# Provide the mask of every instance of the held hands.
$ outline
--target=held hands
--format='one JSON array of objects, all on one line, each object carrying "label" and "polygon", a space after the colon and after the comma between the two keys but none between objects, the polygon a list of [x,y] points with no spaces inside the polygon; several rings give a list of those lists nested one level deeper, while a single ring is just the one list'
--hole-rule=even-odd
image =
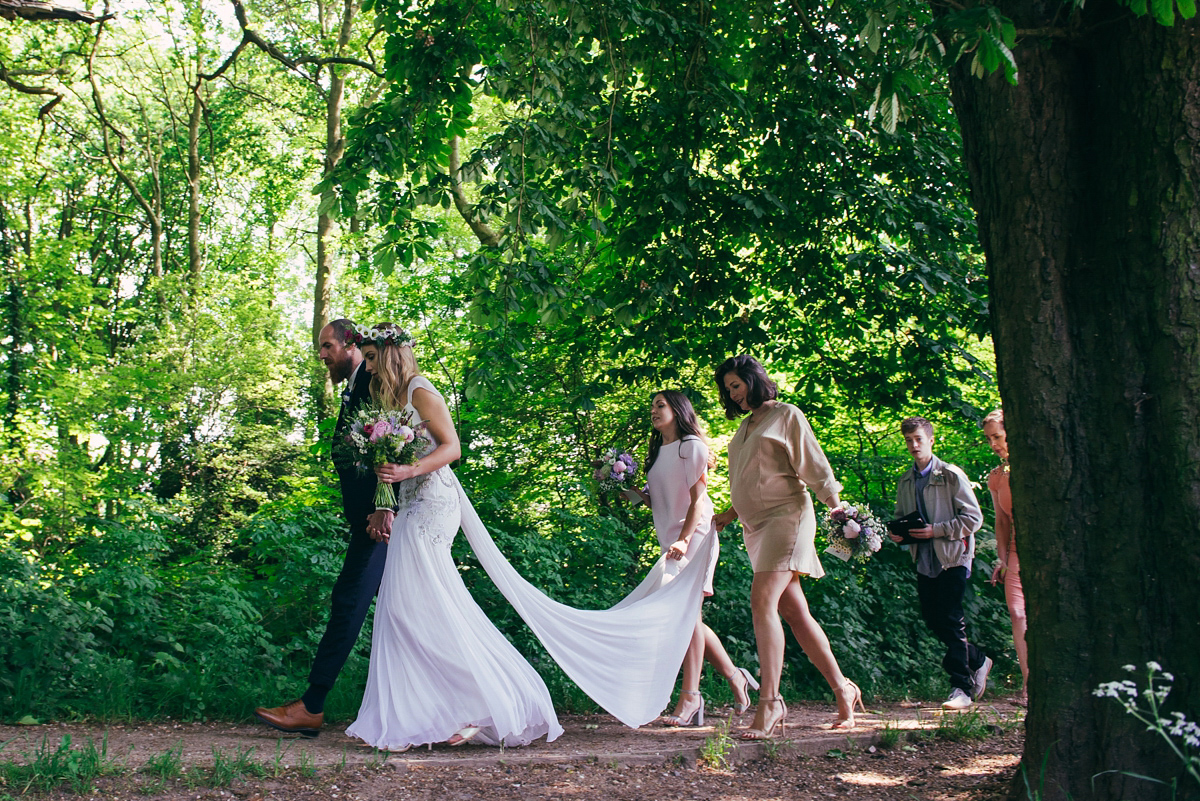
[{"label": "held hands", "polygon": [[368,516],[367,525],[367,532],[371,539],[376,542],[388,542],[390,538],[390,534],[394,518],[394,513],[389,509],[377,510]]},{"label": "held hands", "polygon": [[681,560],[687,551],[689,543],[688,539],[684,538],[680,538],[669,546],[666,555],[667,558],[673,560]]},{"label": "held hands", "polygon": [[419,464],[409,465],[403,465],[392,463],[388,463],[374,468],[376,474],[379,480],[389,483],[397,483],[414,477],[419,474],[417,470]]}]

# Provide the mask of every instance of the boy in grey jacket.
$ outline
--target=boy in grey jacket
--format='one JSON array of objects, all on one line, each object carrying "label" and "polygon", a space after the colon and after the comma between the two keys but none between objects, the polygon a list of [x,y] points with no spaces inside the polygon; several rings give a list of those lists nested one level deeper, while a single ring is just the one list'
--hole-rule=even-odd
[{"label": "boy in grey jacket", "polygon": [[[967,640],[963,600],[974,556],[975,534],[982,524],[983,517],[967,477],[960,468],[940,461],[932,452],[934,437],[932,424],[922,417],[911,417],[902,422],[901,431],[915,464],[898,479],[895,513],[899,517],[918,511],[927,525],[909,532],[918,542],[909,546],[918,572],[918,594],[922,616],[933,633],[947,648],[942,664],[948,674],[953,690],[942,706],[947,709],[966,709],[984,694],[992,660]],[[898,543],[901,537],[889,535]]]}]

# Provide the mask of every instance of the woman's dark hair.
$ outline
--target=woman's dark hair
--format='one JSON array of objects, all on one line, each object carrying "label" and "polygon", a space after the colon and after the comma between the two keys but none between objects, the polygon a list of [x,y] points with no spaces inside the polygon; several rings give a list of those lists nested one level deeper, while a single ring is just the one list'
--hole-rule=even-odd
[{"label": "woman's dark hair", "polygon": [[[679,440],[689,435],[704,439],[694,408],[689,399],[682,392],[675,390],[661,390],[653,394],[652,398],[662,396],[673,412],[676,431]],[[649,451],[645,468],[647,474],[657,459],[658,455],[663,443],[662,434],[655,428],[650,437]]]},{"label": "woman's dark hair", "polygon": [[724,382],[725,375],[735,372],[747,387],[746,399],[751,410],[756,409],[765,402],[776,398],[778,394],[777,386],[767,375],[761,364],[750,356],[743,354],[728,359],[717,368],[715,375],[721,402],[726,414],[727,419],[734,420],[748,412],[732,401]]}]

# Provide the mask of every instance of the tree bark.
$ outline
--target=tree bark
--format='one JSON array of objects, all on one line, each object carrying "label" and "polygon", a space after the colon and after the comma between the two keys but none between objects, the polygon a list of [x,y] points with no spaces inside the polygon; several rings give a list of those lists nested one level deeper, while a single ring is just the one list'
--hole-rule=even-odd
[{"label": "tree bark", "polygon": [[[332,244],[334,225],[332,210],[328,206],[334,192],[328,189],[321,196],[323,212],[318,217],[316,268],[312,333],[314,347],[318,347],[320,330],[330,322],[330,306],[335,268]],[[344,154],[345,146],[341,125],[345,80],[336,66],[329,65],[329,87],[326,99],[326,137],[325,156],[322,177],[328,176],[339,164]],[[359,7],[358,0],[345,0],[342,15],[336,54],[340,56],[349,43],[353,30],[353,23]],[[331,395],[332,386],[328,384],[326,395]]]},{"label": "tree bark", "polygon": [[194,309],[198,305],[203,270],[200,237],[201,212],[200,207],[200,193],[201,169],[199,151],[199,138],[200,124],[203,113],[203,104],[201,100],[202,80],[198,79],[192,89],[191,108],[188,120],[188,158],[187,167],[188,201],[188,217],[187,222],[190,307]]},{"label": "tree bark", "polygon": [[17,422],[23,391],[23,383],[21,378],[24,338],[22,328],[24,291],[21,279],[21,273],[17,266],[15,250],[9,230],[5,206],[0,202],[0,269],[4,273],[6,281],[5,315],[6,321],[5,332],[9,340],[5,363],[5,406],[4,421],[8,436],[8,445],[13,448],[19,447],[20,437]]},{"label": "tree bark", "polygon": [[[1177,678],[1168,709],[1200,710],[1200,403],[1200,215],[1200,36],[1196,20],[1165,28],[1108,0],[1090,1],[1070,29],[1019,43],[1020,85],[1010,87],[998,74],[979,81],[960,63],[951,80],[991,282],[991,315],[1011,456],[1016,540],[1029,613],[1030,703],[1024,761],[1028,783],[1045,798],[1145,799],[1166,797],[1161,785],[1119,773],[1126,770],[1165,780],[1180,776],[1181,764],[1113,701],[1090,694],[1102,682],[1130,678],[1121,666],[1157,660]],[[1022,29],[1054,29],[1065,9],[1061,4],[1002,0],[998,8]]]}]

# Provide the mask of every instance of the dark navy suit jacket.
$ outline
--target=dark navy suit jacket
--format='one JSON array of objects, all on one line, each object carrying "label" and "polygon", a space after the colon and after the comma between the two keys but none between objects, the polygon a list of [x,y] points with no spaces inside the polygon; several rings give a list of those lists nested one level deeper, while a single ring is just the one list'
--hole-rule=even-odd
[{"label": "dark navy suit jacket", "polygon": [[[343,501],[344,514],[352,532],[366,532],[367,517],[375,510],[374,496],[376,488],[376,477],[373,471],[362,472],[355,465],[337,469]],[[353,375],[353,387],[344,389],[341,395],[341,404],[334,436],[336,442],[343,436],[354,412],[370,402],[370,375],[366,370],[366,363],[361,362]]]}]

